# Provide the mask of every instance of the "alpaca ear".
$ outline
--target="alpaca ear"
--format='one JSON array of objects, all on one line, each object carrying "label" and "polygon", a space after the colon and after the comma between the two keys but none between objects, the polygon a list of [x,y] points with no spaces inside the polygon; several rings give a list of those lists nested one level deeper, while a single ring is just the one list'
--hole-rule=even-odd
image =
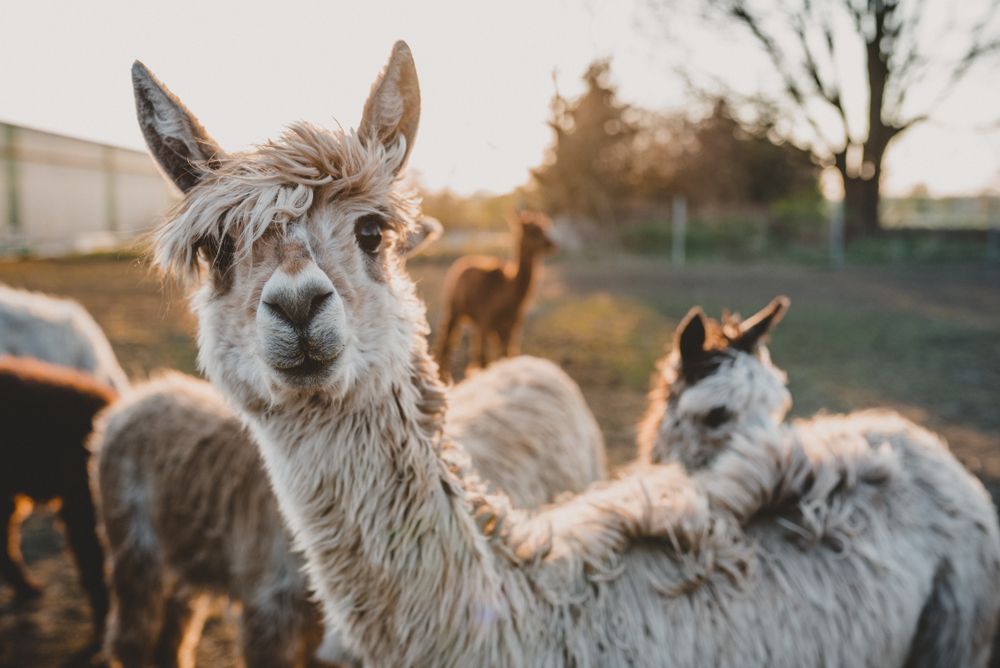
[{"label": "alpaca ear", "polygon": [[417,254],[439,238],[443,231],[443,227],[437,219],[427,216],[423,216],[417,220],[416,229],[409,232],[406,238],[406,242],[404,253],[405,257],[411,257]]},{"label": "alpaca ear", "polygon": [[388,63],[373,85],[363,113],[358,135],[364,140],[375,140],[390,148],[394,147],[401,138],[405,143],[405,152],[396,170],[397,174],[406,163],[414,142],[420,114],[420,95],[418,79],[411,51],[404,41],[396,41]]},{"label": "alpaca ear", "polygon": [[187,192],[203,178],[211,164],[225,154],[193,115],[140,61],[134,61],[132,72],[137,118],[149,150],[166,176],[183,192]]},{"label": "alpaca ear", "polygon": [[732,347],[745,352],[752,352],[759,343],[782,318],[790,305],[789,297],[781,295],[773,299],[770,304],[740,325],[740,335],[731,343]]},{"label": "alpaca ear", "polygon": [[694,307],[687,314],[676,330],[675,339],[675,348],[679,350],[681,359],[682,365],[688,364],[703,357],[706,338],[706,327],[703,313],[701,307]]}]

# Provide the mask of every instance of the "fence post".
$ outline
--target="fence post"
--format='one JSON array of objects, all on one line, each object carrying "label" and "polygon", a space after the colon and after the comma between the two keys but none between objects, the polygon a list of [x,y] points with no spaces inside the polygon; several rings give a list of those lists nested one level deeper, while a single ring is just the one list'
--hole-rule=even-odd
[{"label": "fence post", "polygon": [[15,145],[17,140],[16,128],[12,125],[6,124],[0,124],[4,133],[4,168],[6,173],[7,207],[5,214],[7,231],[15,236],[19,233],[21,228],[19,194],[17,154]]},{"label": "fence post", "polygon": [[119,230],[118,201],[118,187],[116,165],[113,146],[101,146],[102,154],[102,164],[104,180],[104,194],[107,231],[111,232],[117,238]]},{"label": "fence post", "polygon": [[829,245],[830,261],[833,268],[839,270],[843,268],[845,259],[844,254],[844,204],[843,200],[830,202],[829,233]]},{"label": "fence post", "polygon": [[685,250],[687,219],[687,213],[686,200],[683,195],[676,195],[673,200],[672,221],[672,246],[671,261],[674,266],[683,266],[685,262],[686,248]]}]

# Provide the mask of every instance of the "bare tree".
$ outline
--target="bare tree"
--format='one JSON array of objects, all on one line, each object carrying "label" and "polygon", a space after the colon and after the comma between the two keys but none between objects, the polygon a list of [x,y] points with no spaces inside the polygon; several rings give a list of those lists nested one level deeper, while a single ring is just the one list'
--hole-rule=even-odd
[{"label": "bare tree", "polygon": [[[895,137],[928,118],[975,66],[1000,52],[1000,27],[997,20],[1000,0],[957,0],[929,11],[927,0],[700,0],[699,17],[713,26],[730,25],[742,29],[774,68],[778,83],[775,91],[747,96],[721,80],[716,85],[734,105],[754,107],[758,118],[767,120],[781,140],[803,145],[820,165],[835,167],[843,180],[847,229],[852,235],[877,231],[879,224],[880,181],[884,154]],[[649,0],[654,10],[678,10],[678,0]],[[845,95],[845,82],[854,86],[861,79],[865,95]],[[861,69],[847,71],[850,62]]]}]

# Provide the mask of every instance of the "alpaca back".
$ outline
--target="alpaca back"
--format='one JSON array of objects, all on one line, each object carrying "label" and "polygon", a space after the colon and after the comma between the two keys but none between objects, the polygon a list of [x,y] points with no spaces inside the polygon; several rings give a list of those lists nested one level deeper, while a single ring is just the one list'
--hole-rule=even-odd
[{"label": "alpaca back", "polygon": [[[813,420],[775,440],[748,442],[721,454],[710,466],[670,485],[651,476],[670,467],[638,467],[633,475],[609,485],[608,492],[636,485],[631,497],[614,496],[597,488],[520,526],[525,538],[513,546],[546,601],[556,600],[556,609],[541,611],[541,618],[553,619],[562,607],[585,611],[571,623],[544,625],[525,646],[553,648],[549,655],[529,657],[525,664],[563,656],[580,665],[773,666],[986,666],[998,616],[1000,552],[996,514],[985,491],[960,465],[936,437],[897,416],[874,412]],[[704,498],[703,503],[673,508],[686,494]]]},{"label": "alpaca back", "polygon": [[535,357],[521,356],[497,362],[484,371],[473,375],[450,390],[446,434],[464,447],[479,474],[505,491],[515,506],[529,508],[553,501],[561,493],[583,491],[590,483],[607,477],[606,452],[599,427],[575,382],[553,362]]},{"label": "alpaca back", "polygon": [[[831,625],[851,623],[860,628],[867,617],[874,624],[887,608],[907,611],[882,628],[883,636],[865,637],[866,632],[856,633],[857,657],[843,649],[834,665],[856,665],[880,657],[881,665],[932,666],[986,666],[1000,611],[1000,533],[995,509],[983,486],[960,465],[943,440],[894,412],[873,410],[843,415],[822,415],[734,440],[709,466],[692,473],[716,505],[744,520],[748,537],[761,547],[761,561],[787,591],[804,592],[820,606],[836,611],[841,620],[829,619]],[[909,648],[907,655],[899,655],[899,647]],[[894,644],[884,641],[895,634]],[[885,654],[875,652],[883,644]]]},{"label": "alpaca back", "polygon": [[0,354],[31,357],[89,373],[121,393],[128,388],[128,379],[118,363],[111,346],[103,332],[87,311],[77,302],[0,285]]},{"label": "alpaca back", "polygon": [[[925,507],[929,553],[938,555],[933,589],[924,603],[908,666],[986,665],[1000,616],[1000,533],[996,509],[980,481],[970,474],[952,454],[944,440],[895,412],[886,410],[867,410],[844,415],[822,415],[794,422],[792,428],[798,439],[818,448],[859,436],[873,448],[885,448],[899,455],[902,472],[920,492],[919,503]],[[956,655],[957,647],[968,654]]]}]

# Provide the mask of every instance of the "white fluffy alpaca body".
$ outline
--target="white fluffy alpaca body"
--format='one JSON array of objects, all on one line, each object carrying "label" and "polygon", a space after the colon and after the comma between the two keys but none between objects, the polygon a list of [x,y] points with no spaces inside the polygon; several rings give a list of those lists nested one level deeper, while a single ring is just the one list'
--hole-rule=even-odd
[{"label": "white fluffy alpaca body", "polygon": [[590,483],[607,477],[606,454],[600,429],[576,384],[557,366],[550,361],[528,356],[520,356],[499,361],[449,389],[445,432],[450,440],[460,444],[470,453],[480,477],[498,483],[516,505],[529,508],[553,501],[557,493],[583,491]]},{"label": "white fluffy alpaca body", "polygon": [[[410,51],[400,43],[373,89],[358,133],[326,132],[299,125],[253,154],[225,156],[179,103],[148,76],[136,79],[140,123],[157,158],[188,195],[157,237],[157,258],[162,267],[195,278],[203,268],[208,274],[193,302],[199,321],[199,363],[249,424],[296,544],[305,553],[310,580],[328,616],[342,620],[352,641],[370,665],[799,666],[816,664],[866,666],[943,665],[933,654],[913,654],[916,635],[954,545],[961,543],[971,558],[961,572],[988,589],[996,578],[997,530],[991,508],[955,516],[925,489],[951,461],[936,448],[899,453],[863,448],[832,457],[804,458],[793,481],[757,458],[753,478],[691,477],[679,466],[650,466],[532,514],[513,510],[504,494],[488,495],[445,436],[446,396],[426,347],[427,319],[400,258],[415,227],[413,206],[395,188],[418,123],[419,94]],[[993,622],[993,591],[981,590],[982,611],[951,658],[961,665],[985,665],[982,627]],[[827,508],[838,540],[801,542],[799,498]],[[764,495],[788,500],[770,510],[740,503],[742,487],[748,500]],[[818,489],[814,481],[838,481]]]},{"label": "white fluffy alpaca body", "polygon": [[0,285],[0,354],[33,357],[50,363],[77,369],[92,375],[121,393],[128,389],[129,383],[126,375],[120,366],[104,333],[86,310],[75,301]]},{"label": "white fluffy alpaca body", "polygon": [[[928,533],[952,544],[938,548],[934,586],[925,603],[913,650],[917,665],[973,665],[986,661],[1000,606],[1000,588],[996,576],[1000,556],[995,509],[983,486],[960,465],[940,438],[890,410],[873,410],[784,422],[791,404],[786,374],[772,363],[770,354],[762,340],[787,309],[788,300],[780,298],[745,323],[732,318],[720,324],[693,310],[679,327],[672,351],[659,363],[659,375],[640,434],[640,458],[655,463],[678,462],[700,479],[710,481],[739,480],[728,503],[745,507],[780,508],[786,495],[778,490],[808,479],[816,490],[833,490],[843,481],[837,476],[820,477],[802,462],[818,458],[862,457],[871,452],[892,463],[893,477],[909,480],[914,504],[925,509]],[[825,535],[836,544],[850,545],[855,531],[848,513],[874,513],[872,508],[822,504],[807,495],[798,501],[799,518],[793,529],[807,542]],[[782,470],[784,482],[750,487],[745,482],[759,479],[761,465]],[[860,473],[851,473],[847,479],[855,481]]]}]

